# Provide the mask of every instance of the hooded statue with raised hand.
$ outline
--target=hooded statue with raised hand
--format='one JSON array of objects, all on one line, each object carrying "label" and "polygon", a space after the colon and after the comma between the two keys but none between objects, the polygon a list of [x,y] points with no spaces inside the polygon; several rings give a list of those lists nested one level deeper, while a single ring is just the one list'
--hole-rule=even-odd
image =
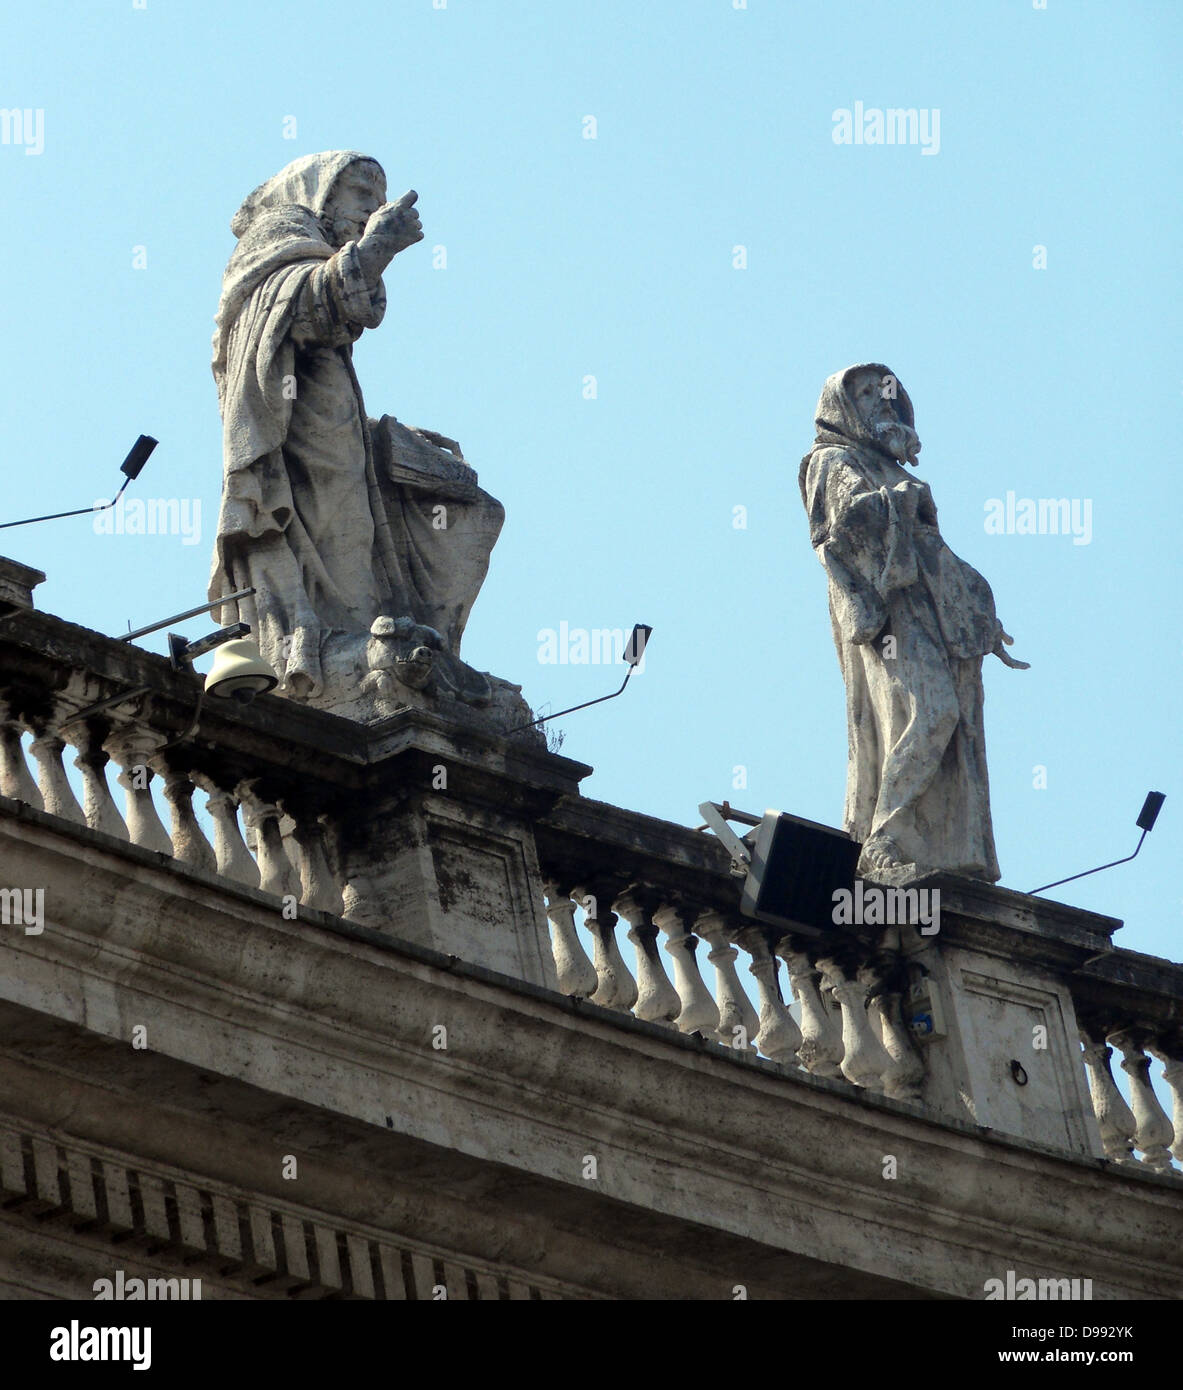
[{"label": "hooded statue with raised hand", "polygon": [[827,573],[833,635],[846,688],[849,750],[845,827],[864,847],[858,871],[900,883],[936,869],[995,882],[999,876],[991,823],[983,722],[982,657],[993,652],[1011,667],[1026,668],[1004,652],[1011,639],[999,624],[989,583],[944,544],[929,485],[909,475],[904,464],[915,464],[920,449],[911,400],[884,364],[859,364],[827,379],[816,409],[816,440],[801,464],[799,481],[813,545]]},{"label": "hooded statue with raised hand", "polygon": [[[213,368],[223,422],[224,483],[209,593],[211,600],[251,586],[257,593],[235,605],[282,679],[280,694],[356,714],[356,697],[368,670],[366,651],[373,632],[404,634],[408,651],[432,652],[433,670],[452,694],[473,702],[488,697],[488,683],[458,660],[459,639],[504,517],[500,504],[481,490],[454,442],[427,431],[412,431],[389,416],[370,421],[352,363],[352,345],[365,329],[379,326],[387,309],[382,273],[396,254],[423,239],[413,191],[388,204],[384,171],[376,161],[355,151],[330,151],[297,159],[249,195],[230,224],[238,242],[225,271],[213,342]],[[391,687],[393,704],[428,682],[420,660],[408,685]],[[404,654],[400,647],[386,664],[395,673]]]}]

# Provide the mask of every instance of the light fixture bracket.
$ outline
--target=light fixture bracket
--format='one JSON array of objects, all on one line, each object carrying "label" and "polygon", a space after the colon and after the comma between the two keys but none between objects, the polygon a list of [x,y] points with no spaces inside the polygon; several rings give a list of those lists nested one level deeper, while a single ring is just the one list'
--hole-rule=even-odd
[{"label": "light fixture bracket", "polygon": [[177,633],[168,633],[169,656],[173,669],[178,671],[191,670],[193,661],[226,642],[247,636],[251,630],[248,624],[241,622],[220,629],[192,643]]}]

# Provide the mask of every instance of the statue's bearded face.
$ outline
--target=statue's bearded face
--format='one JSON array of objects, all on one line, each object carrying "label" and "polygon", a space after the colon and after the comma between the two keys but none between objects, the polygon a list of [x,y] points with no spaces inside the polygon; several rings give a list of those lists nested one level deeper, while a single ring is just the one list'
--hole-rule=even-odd
[{"label": "statue's bearded face", "polygon": [[349,166],[336,181],[322,214],[322,223],[331,244],[338,248],[361,237],[369,218],[385,200],[385,178],[377,164],[358,162]]},{"label": "statue's bearded face", "polygon": [[894,398],[877,372],[865,371],[856,374],[850,384],[851,394],[858,412],[882,448],[901,463],[916,463],[921,444],[915,431],[900,419]]}]

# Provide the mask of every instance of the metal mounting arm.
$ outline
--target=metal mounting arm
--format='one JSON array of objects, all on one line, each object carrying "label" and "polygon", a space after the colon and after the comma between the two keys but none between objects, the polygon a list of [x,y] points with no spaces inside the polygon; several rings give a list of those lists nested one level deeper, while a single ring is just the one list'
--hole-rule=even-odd
[{"label": "metal mounting arm", "polygon": [[732,873],[737,876],[745,876],[751,864],[751,851],[744,839],[737,835],[727,821],[732,820],[754,827],[762,824],[762,818],[733,808],[726,801],[720,804],[707,801],[700,804],[698,809],[704,820],[705,824],[697,829],[710,829],[728,850],[732,858]]}]

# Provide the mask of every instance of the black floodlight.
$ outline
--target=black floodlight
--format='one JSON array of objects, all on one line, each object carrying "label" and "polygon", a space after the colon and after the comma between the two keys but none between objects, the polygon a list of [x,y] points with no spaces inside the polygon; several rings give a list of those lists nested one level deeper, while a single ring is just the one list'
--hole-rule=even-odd
[{"label": "black floodlight", "polygon": [[745,879],[740,909],[747,915],[778,926],[812,928],[820,933],[833,929],[836,890],[854,892],[855,871],[862,846],[844,833],[783,813],[767,812],[754,835],[751,866]]},{"label": "black floodlight", "polygon": [[98,512],[112,508],[117,502],[130,482],[138,477],[149,457],[159,442],[150,436],[140,435],[119,469],[125,474],[125,479],[112,501],[102,504],[0,524],[1,529],[71,516]]},{"label": "black floodlight", "polygon": [[540,725],[553,719],[617,697],[622,694],[634,670],[643,658],[646,646],[653,629],[649,626],[642,624],[635,624],[624,648],[622,659],[628,663],[628,669],[619,689],[609,694],[539,718],[507,731],[507,735]]},{"label": "black floodlight", "polygon": [[1165,799],[1165,794],[1151,791],[1147,796],[1136,822],[1136,826],[1146,832],[1152,831]]},{"label": "black floodlight", "polygon": [[1154,826],[1165,799],[1164,793],[1152,791],[1147,794],[1135,825],[1141,829],[1142,833],[1135,849],[1131,855],[1087,871],[1030,890],[1030,894],[1036,894],[1061,885],[1132,860],[1137,856],[1148,833]]},{"label": "black floodlight", "polygon": [[158,441],[151,437],[142,434],[132,447],[124,461],[120,466],[120,471],[125,474],[127,481],[121,487],[126,487],[128,482],[137,478],[151,454],[157,446]]},{"label": "black floodlight", "polygon": [[626,645],[623,658],[631,667],[635,667],[643,658],[646,645],[653,630],[651,626],[640,624],[634,626]]},{"label": "black floodlight", "polygon": [[[768,810],[762,818],[739,812],[727,804],[707,803],[698,807],[708,827],[715,832],[732,854],[733,873],[744,878],[739,908],[746,916],[802,934],[817,936],[834,931],[835,894],[841,889],[853,895],[861,844],[842,831],[775,810]],[[741,839],[727,823],[731,819],[755,827]]]}]

